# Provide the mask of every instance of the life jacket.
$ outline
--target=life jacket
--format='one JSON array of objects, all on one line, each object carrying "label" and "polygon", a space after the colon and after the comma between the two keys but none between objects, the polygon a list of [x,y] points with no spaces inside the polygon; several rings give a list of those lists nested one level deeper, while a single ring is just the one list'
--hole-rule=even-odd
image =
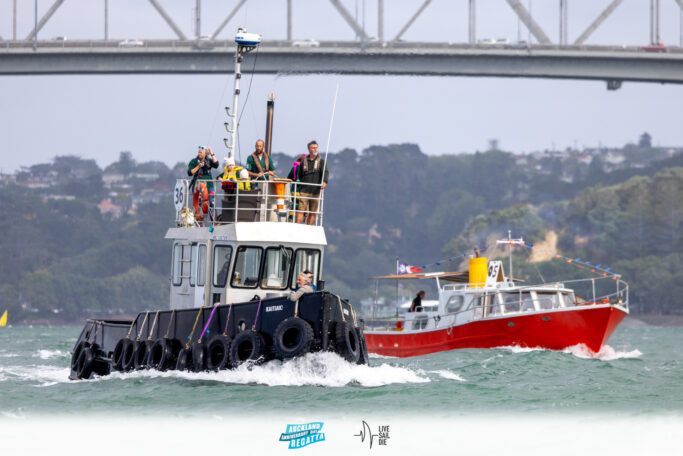
[{"label": "life jacket", "polygon": [[[260,161],[256,153],[257,152],[255,152],[251,154],[251,155],[255,164],[259,171],[259,173],[263,173],[265,174],[263,169],[260,163]],[[269,170],[269,159],[268,155],[264,152],[263,151],[264,159],[264,164],[266,168],[266,170]]]},{"label": "life jacket", "polygon": [[239,190],[251,190],[251,186],[250,182],[241,181],[239,177],[239,172],[244,168],[239,166],[234,166],[232,171],[228,171],[228,167],[224,167],[224,174],[218,179],[223,182],[223,186],[225,186],[227,182],[233,183],[237,181]]},{"label": "life jacket", "polygon": [[309,171],[309,163],[308,165],[309,160],[308,156],[302,160],[302,169],[303,175],[319,171],[320,167],[321,159],[320,155],[317,155],[315,159],[314,158],[313,169]]}]

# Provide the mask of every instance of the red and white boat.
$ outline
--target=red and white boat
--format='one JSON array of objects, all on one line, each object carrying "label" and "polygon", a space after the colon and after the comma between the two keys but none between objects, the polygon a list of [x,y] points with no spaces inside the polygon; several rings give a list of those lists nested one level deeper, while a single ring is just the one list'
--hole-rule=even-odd
[{"label": "red and white boat", "polygon": [[[503,266],[501,261],[489,261],[485,258],[470,258],[469,271],[404,274],[378,277],[374,279],[404,280],[409,279],[435,280],[438,291],[438,307],[424,307],[423,311],[402,313],[398,311],[391,317],[365,319],[365,335],[368,352],[386,356],[406,357],[464,348],[489,348],[505,346],[537,347],[557,350],[582,343],[596,354],[606,342],[619,324],[628,314],[628,284],[621,280],[619,275],[607,274],[594,278],[548,283],[537,285],[521,285],[503,274]],[[583,299],[574,291],[581,288]]]}]

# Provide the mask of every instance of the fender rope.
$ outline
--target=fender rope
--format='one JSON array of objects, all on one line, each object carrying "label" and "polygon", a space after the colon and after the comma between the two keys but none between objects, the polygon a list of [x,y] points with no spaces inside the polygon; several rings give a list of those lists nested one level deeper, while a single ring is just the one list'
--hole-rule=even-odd
[{"label": "fender rope", "polygon": [[208,320],[198,340],[198,343],[202,343],[202,340],[204,336],[207,331],[211,321],[217,308],[217,304],[215,304],[211,312]]},{"label": "fender rope", "polygon": [[157,311],[151,328],[148,334],[148,336],[147,340],[152,340],[152,333],[153,333],[156,326],[157,321],[159,316],[160,311]]},{"label": "fender rope", "polygon": [[129,329],[128,333],[126,337],[126,339],[130,339],[130,336],[134,325],[136,324],[137,318],[135,318],[131,323],[131,325]]},{"label": "fender rope", "polygon": [[230,318],[232,306],[232,302],[229,307],[229,311],[226,319],[226,323],[224,329],[223,336],[227,337],[227,333],[228,325]]},{"label": "fender rope", "polygon": [[170,318],[168,327],[164,337],[165,339],[168,338],[172,322],[173,322],[173,318],[175,314],[175,310],[173,310]]},{"label": "fender rope", "polygon": [[190,348],[191,341],[197,325],[198,323],[199,318],[203,310],[203,307],[200,307],[198,312],[191,332],[189,336],[188,337],[188,341],[185,346],[186,350]]},{"label": "fender rope", "polygon": [[149,312],[146,312],[139,332],[136,338],[136,341],[139,341],[141,337],[143,330],[148,318]]},{"label": "fender rope", "polygon": [[254,322],[252,326],[252,332],[255,332],[257,320],[259,315],[262,302],[262,300],[259,300],[259,304],[257,310],[257,311]]},{"label": "fender rope", "polygon": [[337,296],[339,306],[342,319],[342,321],[346,321],[344,315],[340,297],[337,294],[336,298]]}]

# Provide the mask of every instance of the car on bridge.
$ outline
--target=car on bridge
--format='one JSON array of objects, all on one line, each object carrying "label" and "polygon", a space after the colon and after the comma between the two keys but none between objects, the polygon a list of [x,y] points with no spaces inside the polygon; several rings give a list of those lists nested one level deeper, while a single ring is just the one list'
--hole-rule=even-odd
[{"label": "car on bridge", "polygon": [[292,46],[295,47],[299,47],[314,48],[320,47],[320,43],[318,40],[312,39],[308,39],[306,40],[297,40],[292,42]]},{"label": "car on bridge", "polygon": [[144,41],[136,39],[127,39],[118,43],[118,47],[126,48],[135,47],[140,47],[144,46]]}]

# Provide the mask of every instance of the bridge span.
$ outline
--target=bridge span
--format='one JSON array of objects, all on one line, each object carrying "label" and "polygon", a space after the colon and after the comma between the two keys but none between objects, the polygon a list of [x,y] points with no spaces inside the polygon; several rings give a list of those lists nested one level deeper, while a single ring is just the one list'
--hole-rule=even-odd
[{"label": "bridge span", "polygon": [[[667,83],[683,83],[683,48],[662,49],[639,47],[537,45],[533,46],[505,45],[496,46],[434,43],[366,43],[360,47],[358,42],[323,42],[308,46],[292,46],[291,41],[272,41],[264,43],[257,53],[251,53],[245,59],[243,70],[264,74],[307,74],[326,73],[354,75],[416,75],[547,78],[598,80],[608,81],[608,88],[615,89],[624,81]],[[234,45],[233,40],[196,42],[191,41],[164,40],[139,42],[132,47],[122,47],[120,41],[42,42],[35,51],[27,42],[8,42],[5,47],[0,42],[0,75],[115,74],[218,74],[234,72]]]}]

